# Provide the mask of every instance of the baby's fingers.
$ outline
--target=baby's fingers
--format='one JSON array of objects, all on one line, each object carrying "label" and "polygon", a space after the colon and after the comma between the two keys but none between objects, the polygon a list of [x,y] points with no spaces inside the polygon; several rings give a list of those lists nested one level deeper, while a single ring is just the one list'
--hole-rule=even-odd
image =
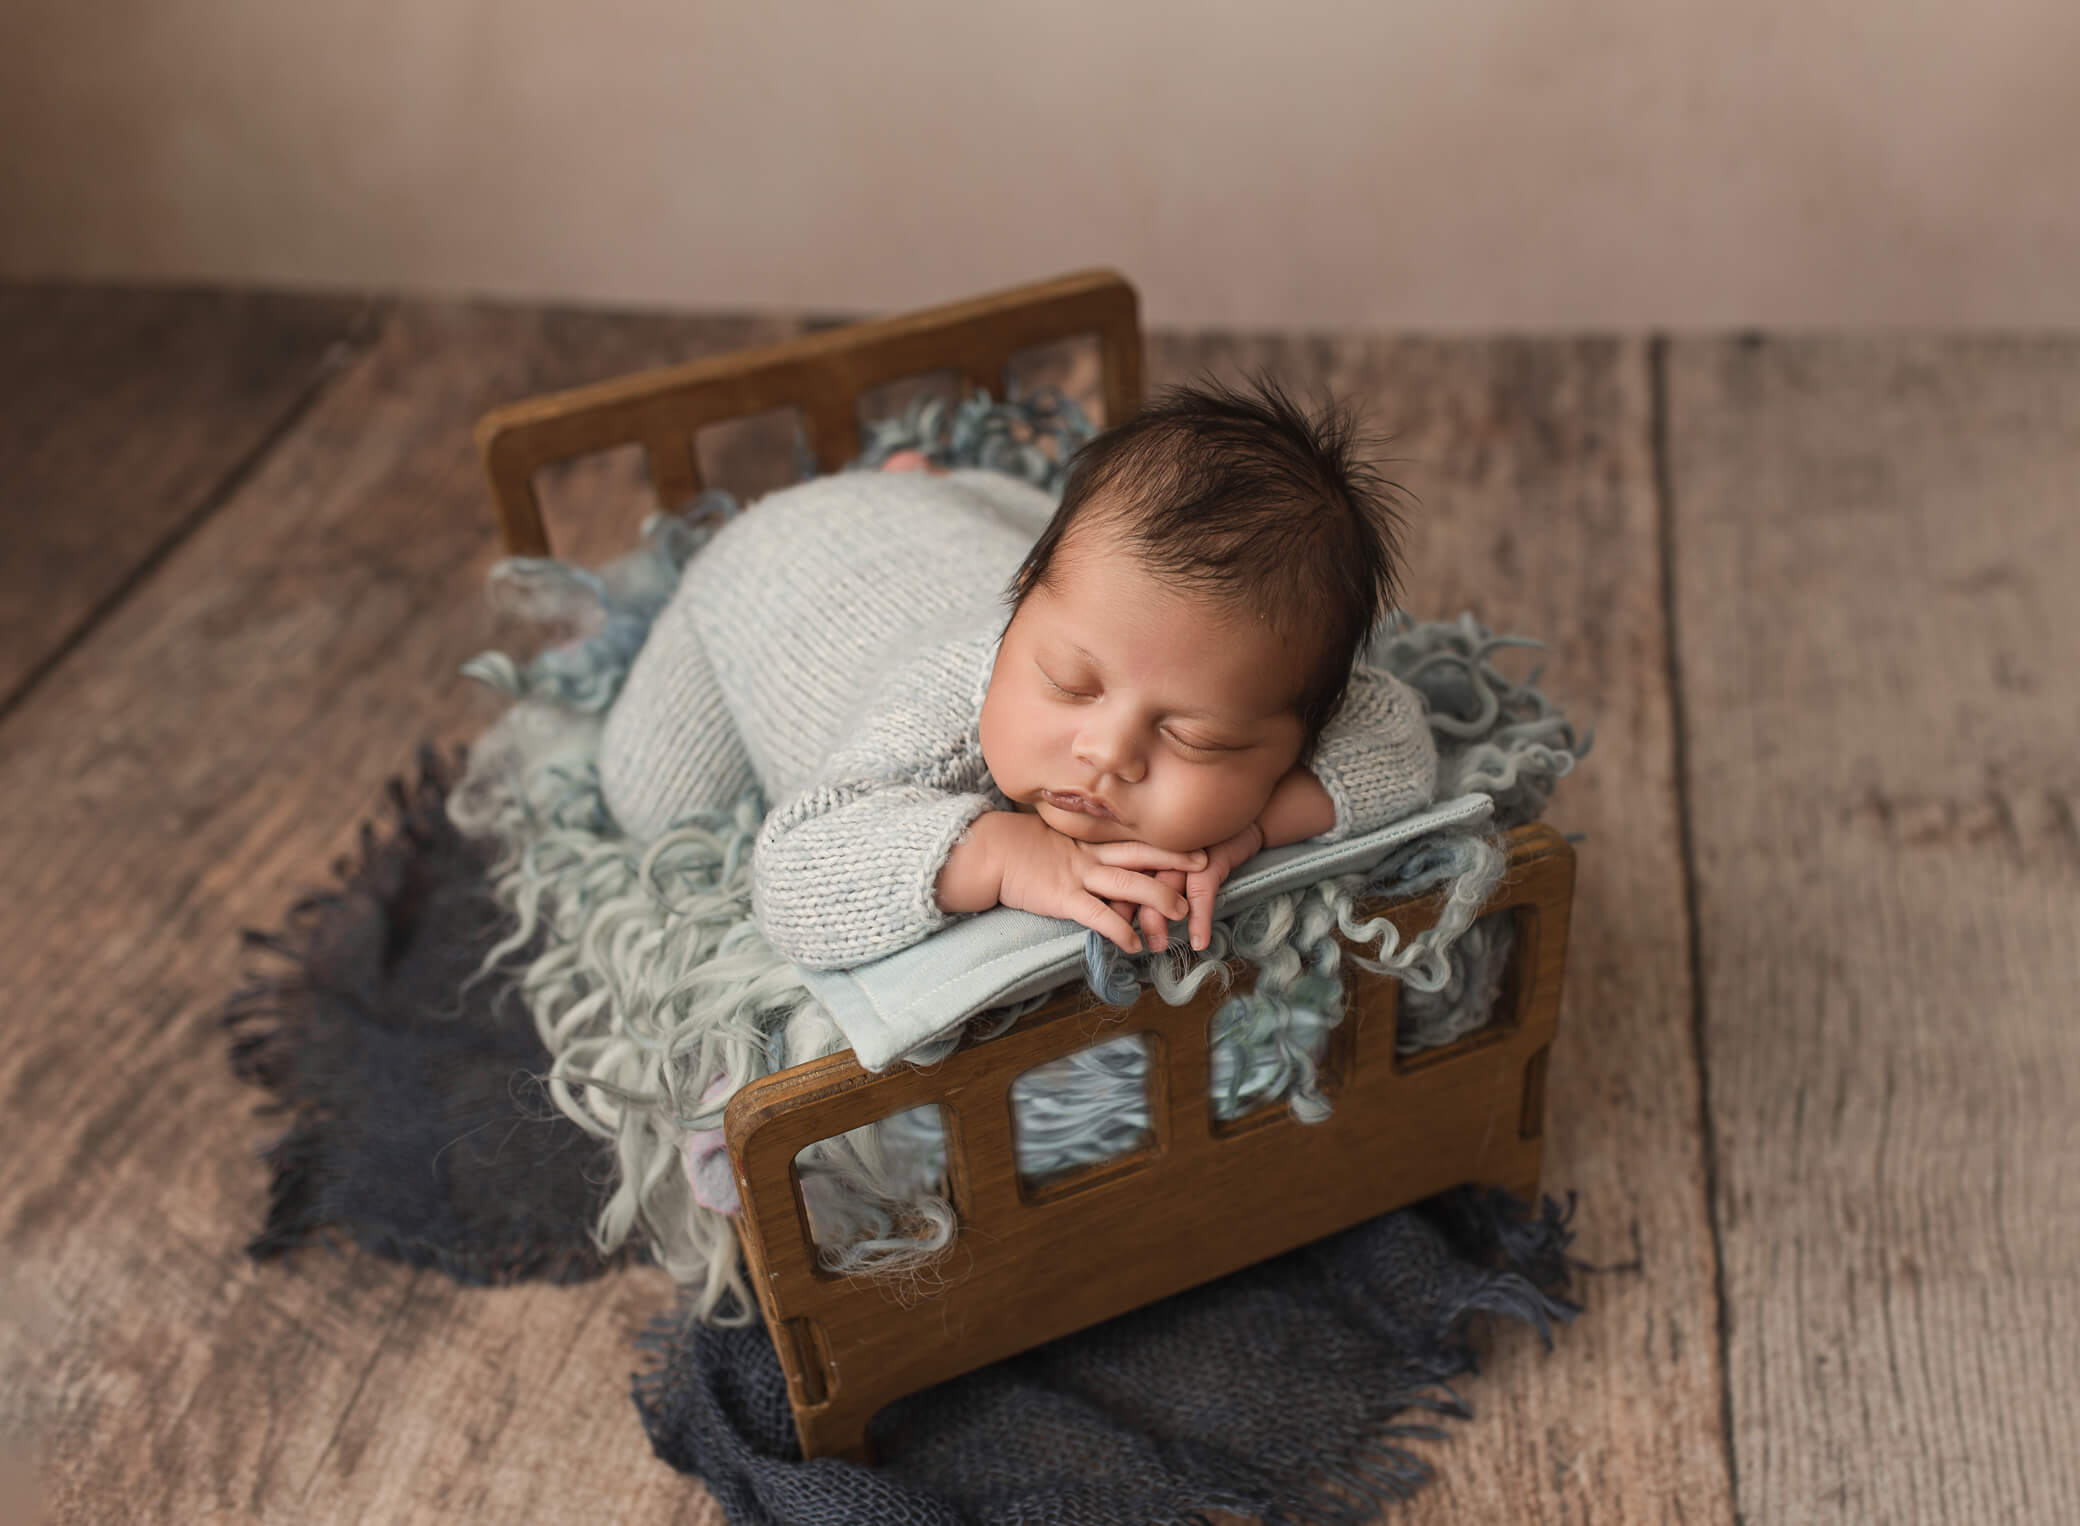
[{"label": "baby's fingers", "polygon": [[1175,870],[1189,873],[1204,870],[1209,857],[1204,850],[1181,852],[1160,849],[1146,843],[1127,841],[1090,845],[1089,850],[1099,863],[1119,868],[1148,872]]},{"label": "baby's fingers", "polygon": [[[1148,906],[1139,906],[1130,900],[1107,900],[1105,904],[1127,920],[1127,926],[1139,922],[1142,941],[1152,948],[1161,948],[1169,943],[1169,925]],[[1153,927],[1161,927],[1161,931],[1149,931]]]},{"label": "baby's fingers", "polygon": [[1202,951],[1210,945],[1211,928],[1218,891],[1225,877],[1209,872],[1192,875],[1187,882],[1186,894],[1189,905],[1188,931],[1191,947],[1196,951]]},{"label": "baby's fingers", "polygon": [[1167,948],[1169,941],[1169,923],[1162,913],[1152,906],[1141,906],[1139,910],[1139,926],[1143,940],[1150,949],[1159,950]]},{"label": "baby's fingers", "polygon": [[1131,924],[1138,922],[1139,932],[1146,945],[1151,948],[1166,948],[1169,940],[1167,920],[1153,908],[1122,900],[1111,900],[1107,902],[1109,909],[1125,918]]},{"label": "baby's fingers", "polygon": [[1129,954],[1140,954],[1143,946],[1129,919],[1095,895],[1087,895],[1069,910],[1074,920],[1103,936]]},{"label": "baby's fingers", "polygon": [[1188,904],[1185,896],[1177,889],[1149,875],[1114,867],[1098,866],[1089,870],[1084,879],[1084,889],[1100,897],[1115,901],[1130,901],[1155,910],[1170,920],[1183,920],[1188,914]]},{"label": "baby's fingers", "polygon": [[[1154,908],[1143,908],[1141,922],[1143,931],[1153,948],[1166,950],[1170,942],[1170,919],[1157,913]],[[1188,882],[1188,874],[1178,870],[1163,870],[1153,876],[1159,883],[1174,892],[1185,892]]]}]

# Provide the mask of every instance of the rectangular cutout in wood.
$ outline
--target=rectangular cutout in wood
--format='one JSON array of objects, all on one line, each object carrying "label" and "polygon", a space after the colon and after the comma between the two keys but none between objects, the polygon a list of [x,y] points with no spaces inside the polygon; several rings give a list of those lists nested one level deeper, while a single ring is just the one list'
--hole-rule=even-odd
[{"label": "rectangular cutout in wood", "polygon": [[792,405],[748,414],[699,429],[694,438],[694,452],[702,485],[734,495],[740,505],[749,505],[768,493],[817,474],[801,411]]},{"label": "rectangular cutout in wood", "polygon": [[1075,403],[1094,426],[1101,429],[1116,421],[1106,419],[1101,348],[1096,334],[1085,334],[1016,352],[1006,369],[1006,388],[1010,397],[1021,398],[1052,389]]},{"label": "rectangular cutout in wood", "polygon": [[1086,1175],[1089,1167],[1115,1163],[1150,1149],[1154,1136],[1148,1093],[1150,1054],[1148,1035],[1136,1033],[1117,1036],[1030,1068],[1013,1081],[1009,1093],[1021,1193],[1033,1198],[1057,1196],[1073,1175],[1077,1181],[1096,1180]]},{"label": "rectangular cutout in wood", "polygon": [[596,566],[632,549],[639,541],[641,524],[660,507],[650,479],[647,455],[641,444],[625,444],[541,466],[533,475],[534,489],[555,554],[561,559],[585,566]]},{"label": "rectangular cutout in wood", "polygon": [[795,1174],[806,1233],[821,1269],[831,1275],[872,1275],[878,1270],[904,1275],[896,1268],[950,1245],[957,1227],[946,1189],[946,1131],[941,1107],[929,1103],[898,1112],[842,1134],[806,1146],[795,1156]]}]

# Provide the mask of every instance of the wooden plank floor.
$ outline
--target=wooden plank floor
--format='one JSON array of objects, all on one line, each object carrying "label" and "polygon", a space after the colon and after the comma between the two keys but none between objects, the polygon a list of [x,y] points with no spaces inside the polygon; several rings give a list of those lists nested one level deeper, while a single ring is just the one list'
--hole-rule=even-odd
[{"label": "wooden plank floor", "polygon": [[[2063,593],[2080,577],[2080,344],[2018,341],[1390,340],[1156,335],[1154,378],[1257,367],[1364,400],[1400,433],[1396,474],[1415,490],[1409,605],[1549,639],[1547,683],[1598,736],[1551,818],[1584,838],[1567,1004],[1550,1080],[1550,1183],[1579,1190],[1586,1315],[1549,1354],[1521,1330],[1499,1334],[1414,1519],[2055,1521],[2080,1518],[2073,1362],[2080,1325],[2080,1041],[2073,1021],[2080,925],[2080,613]],[[479,590],[496,548],[468,426],[492,402],[789,333],[790,321],[0,287],[0,419],[0,469],[11,496],[0,628],[0,907],[12,1041],[0,1057],[10,1147],[0,1165],[0,1433],[28,1449],[58,1521],[326,1520],[721,1519],[697,1486],[651,1459],[627,1398],[631,1336],[667,1297],[659,1275],[636,1269],[584,1287],[472,1290],[355,1254],[253,1268],[238,1249],[262,1210],[265,1135],[202,1015],[238,978],[236,934],[318,879],[422,736],[467,737],[489,715],[453,672],[488,636]],[[568,474],[558,501],[617,505],[575,548],[612,543],[636,508],[636,465],[624,457]],[[772,440],[754,430],[713,443],[710,466],[762,471]]]},{"label": "wooden plank floor", "polygon": [[0,467],[4,467],[9,541],[0,569],[0,704],[1,708],[198,519],[213,511],[223,491],[268,449],[331,375],[349,362],[380,312],[371,302],[271,294],[0,284]]},{"label": "wooden plank floor", "polygon": [[1667,366],[1675,592],[1712,1137],[1725,1276],[1732,1437],[1742,1503],[1751,1519],[2080,1521],[2080,935],[2080,343],[2074,340],[1775,340],[1674,346]]}]

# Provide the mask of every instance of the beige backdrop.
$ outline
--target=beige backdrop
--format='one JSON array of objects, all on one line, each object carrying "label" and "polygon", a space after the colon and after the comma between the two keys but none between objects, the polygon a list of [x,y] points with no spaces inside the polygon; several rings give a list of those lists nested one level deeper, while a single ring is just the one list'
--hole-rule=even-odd
[{"label": "beige backdrop", "polygon": [[2080,321],[2080,8],[2070,0],[1735,0],[1278,0],[827,0],[0,0],[0,272],[498,293],[676,305],[872,309],[919,304],[1090,263],[1115,264],[1140,283],[1153,320],[1186,323],[1451,328],[1768,324],[2067,325]]}]

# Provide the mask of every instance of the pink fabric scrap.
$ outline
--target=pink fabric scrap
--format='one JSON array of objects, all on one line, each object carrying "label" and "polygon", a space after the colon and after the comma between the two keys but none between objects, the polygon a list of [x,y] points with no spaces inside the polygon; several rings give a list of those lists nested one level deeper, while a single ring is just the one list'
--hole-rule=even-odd
[{"label": "pink fabric scrap", "polygon": [[[730,1215],[738,1214],[740,1207],[738,1189],[728,1154],[724,1129],[691,1131],[682,1140],[682,1156],[687,1177],[696,1201],[711,1210]],[[733,1081],[726,1072],[712,1082],[701,1098],[703,1106],[719,1101],[733,1090]]]}]

